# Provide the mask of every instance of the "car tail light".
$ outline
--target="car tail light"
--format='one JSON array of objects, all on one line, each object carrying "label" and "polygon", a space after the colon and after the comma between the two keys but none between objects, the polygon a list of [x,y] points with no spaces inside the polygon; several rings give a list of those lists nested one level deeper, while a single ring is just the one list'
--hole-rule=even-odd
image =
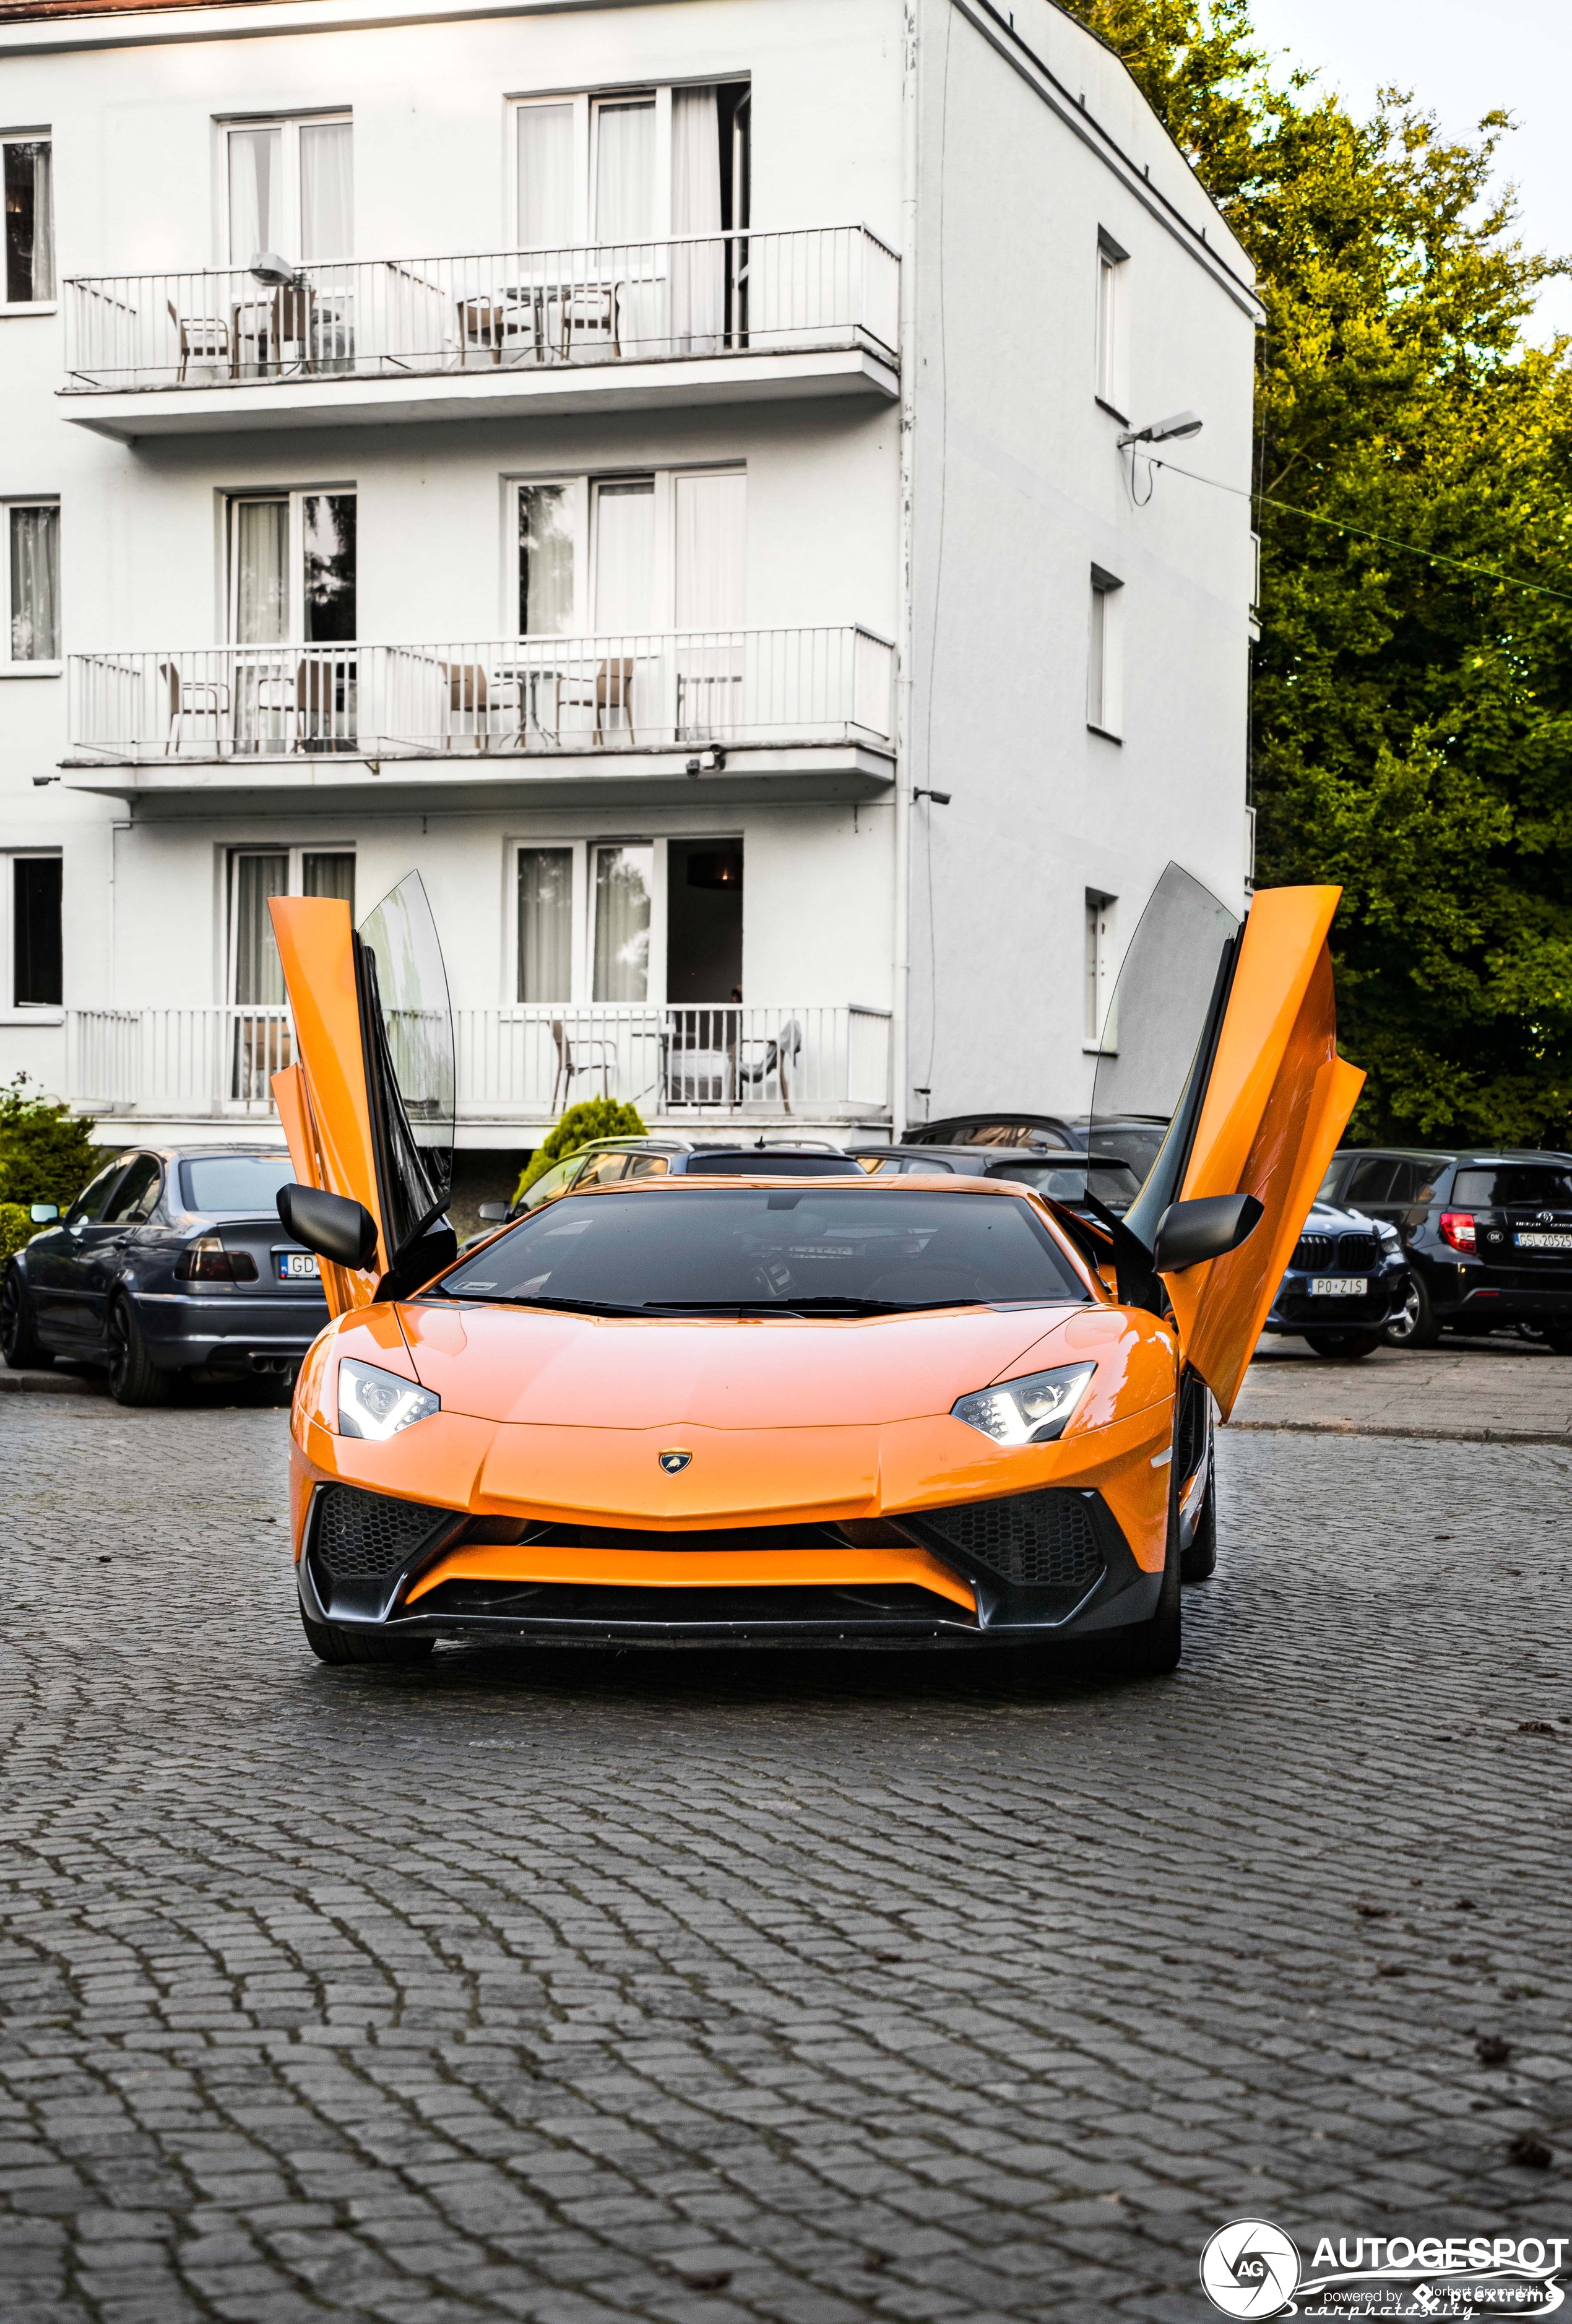
[{"label": "car tail light", "polygon": [[1476,1247],[1475,1222],[1474,1213],[1456,1212],[1442,1212],[1439,1222],[1439,1228],[1444,1240],[1456,1250],[1474,1253]]},{"label": "car tail light", "polygon": [[248,1252],[227,1250],[217,1236],[202,1236],[185,1247],[173,1270],[178,1279],[208,1281],[250,1281],[257,1279],[258,1271],[255,1260]]}]

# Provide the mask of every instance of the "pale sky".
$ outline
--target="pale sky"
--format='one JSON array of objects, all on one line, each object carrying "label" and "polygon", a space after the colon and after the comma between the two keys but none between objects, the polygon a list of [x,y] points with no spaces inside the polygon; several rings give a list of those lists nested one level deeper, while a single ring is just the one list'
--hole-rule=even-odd
[{"label": "pale sky", "polygon": [[[1572,142],[1567,119],[1572,91],[1572,16],[1561,0],[1253,0],[1252,15],[1262,44],[1316,69],[1357,113],[1370,110],[1377,87],[1393,84],[1412,89],[1418,106],[1436,113],[1443,131],[1465,132],[1486,111],[1503,106],[1519,125],[1498,148],[1498,168],[1519,189],[1520,232],[1526,244],[1562,255],[1572,250]],[[1553,281],[1541,295],[1537,337],[1557,328],[1572,331],[1572,279]]]}]

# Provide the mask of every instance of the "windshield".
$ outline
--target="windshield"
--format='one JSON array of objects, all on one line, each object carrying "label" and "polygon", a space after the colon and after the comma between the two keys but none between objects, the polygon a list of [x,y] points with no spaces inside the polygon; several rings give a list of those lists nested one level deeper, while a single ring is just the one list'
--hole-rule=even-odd
[{"label": "windshield", "polygon": [[181,1162],[180,1172],[184,1207],[190,1211],[214,1213],[274,1213],[278,1191],[295,1178],[288,1154],[242,1154],[203,1157]]},{"label": "windshield", "polygon": [[441,1279],[441,1291],[462,1296],[566,1304],[599,1311],[736,1309],[808,1313],[828,1304],[844,1312],[879,1312],[1003,1301],[1085,1302],[1090,1296],[1045,1223],[1020,1201],[979,1194],[902,1192],[863,1179],[855,1187],[822,1184],[809,1189],[685,1188],[658,1194],[567,1196],[525,1220]]},{"label": "windshield", "polygon": [[1563,1208],[1572,1206],[1572,1170],[1563,1167],[1529,1165],[1458,1170],[1451,1199],[1461,1207],[1540,1206]]}]

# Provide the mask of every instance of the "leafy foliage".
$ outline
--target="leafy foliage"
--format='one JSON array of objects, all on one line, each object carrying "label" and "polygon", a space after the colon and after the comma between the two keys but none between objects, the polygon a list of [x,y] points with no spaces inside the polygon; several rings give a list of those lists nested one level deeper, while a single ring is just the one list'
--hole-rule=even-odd
[{"label": "leafy foliage", "polygon": [[34,1225],[26,1206],[7,1202],[0,1202],[0,1271],[34,1234],[43,1231]]},{"label": "leafy foliage", "polygon": [[582,1102],[569,1108],[532,1157],[520,1179],[513,1199],[517,1201],[531,1185],[557,1162],[596,1139],[644,1136],[646,1128],[635,1107],[603,1097]]},{"label": "leafy foliage", "polygon": [[[1572,1131],[1572,519],[1563,487],[1572,438],[1572,363],[1566,340],[1543,350],[1522,337],[1539,285],[1565,264],[1526,251],[1512,235],[1512,190],[1494,182],[1504,115],[1486,112],[1473,137],[1448,143],[1404,92],[1382,91],[1372,119],[1358,121],[1302,72],[1274,80],[1237,0],[1068,0],[1124,60],[1255,262],[1268,319],[1258,344],[1262,624],[1253,703],[1260,881],[1338,881],[1345,892],[1334,938],[1345,1047],[1370,1072],[1354,1134],[1368,1139],[1565,1144]],[[1190,493],[1205,487],[1164,476],[1162,489]]]},{"label": "leafy foliage", "polygon": [[91,1143],[92,1120],[71,1115],[66,1105],[45,1099],[25,1074],[20,1074],[0,1088],[0,1204],[26,1205],[35,1202],[54,1202],[63,1212],[109,1156]]}]

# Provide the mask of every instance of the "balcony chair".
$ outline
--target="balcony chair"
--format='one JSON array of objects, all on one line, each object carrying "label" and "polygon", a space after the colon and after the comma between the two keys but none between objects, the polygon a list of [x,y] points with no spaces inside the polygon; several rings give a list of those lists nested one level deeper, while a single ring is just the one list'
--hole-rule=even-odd
[{"label": "balcony chair", "polygon": [[472,350],[488,351],[494,366],[501,364],[506,353],[523,347],[539,362],[542,355],[540,303],[535,292],[476,294],[457,301],[462,363]]},{"label": "balcony chair", "polygon": [[190,361],[229,363],[231,347],[229,326],[219,317],[181,316],[173,301],[165,300],[169,314],[179,337],[180,360],[177,377],[178,383],[185,383]]},{"label": "balcony chair", "polygon": [[353,747],[356,740],[353,689],[356,675],[356,649],[347,648],[321,656],[297,661],[294,683],[294,706],[301,746],[307,751]]},{"label": "balcony chair", "polygon": [[248,340],[256,349],[254,370],[265,375],[275,375],[284,369],[283,350],[286,346],[297,346],[296,367],[305,363],[311,344],[313,299],[309,286],[298,284],[280,287],[266,300],[238,302],[232,310],[231,377],[240,377],[244,374],[243,347]]},{"label": "balcony chair", "polygon": [[594,741],[597,747],[605,742],[606,713],[618,710],[624,720],[629,744],[637,744],[632,716],[632,691],[634,664],[633,656],[603,659],[594,678],[564,672],[558,676],[553,742],[560,748],[561,714],[566,707],[594,710]]},{"label": "balcony chair", "polygon": [[[287,750],[299,749],[301,738],[299,681],[303,664],[297,664],[293,677],[280,664],[246,665],[249,684],[243,694],[242,708],[247,729],[243,746],[259,754],[267,747],[274,745]],[[282,733],[264,735],[264,725],[274,720],[282,724]]]},{"label": "balcony chair", "polygon": [[762,1087],[773,1075],[778,1075],[783,1109],[788,1115],[791,1112],[789,1067],[794,1070],[804,1043],[800,1025],[792,1018],[782,1026],[777,1035],[766,1040],[763,1056],[747,1064],[739,1058],[735,1071],[739,1086],[745,1082]]},{"label": "balcony chair", "polygon": [[620,283],[565,288],[553,295],[558,308],[558,347],[562,361],[570,361],[576,336],[594,336],[601,345],[609,343],[614,357],[621,358],[620,321],[624,285]]},{"label": "balcony chair", "polygon": [[443,734],[443,750],[452,750],[456,731],[460,740],[473,740],[480,750],[487,750],[495,735],[505,734],[506,729],[493,725],[497,714],[515,713],[515,726],[522,723],[522,675],[510,671],[491,671],[481,662],[438,662],[448,689],[447,718]]},{"label": "balcony chair", "polygon": [[180,750],[184,718],[190,716],[212,717],[215,724],[215,751],[220,741],[218,721],[228,713],[231,696],[227,681],[184,678],[176,664],[165,661],[160,664],[160,677],[166,689],[168,721],[164,754]]},{"label": "balcony chair", "polygon": [[[563,1020],[552,1020],[551,1032],[558,1058],[551,1102],[552,1113],[559,1111],[559,1097],[571,1097],[571,1082],[576,1076],[600,1072],[603,1079],[603,1096],[609,1096],[609,1076],[616,1062],[616,1045],[596,1038],[569,1037]],[[598,1056],[588,1056],[592,1052],[599,1052]]]}]

